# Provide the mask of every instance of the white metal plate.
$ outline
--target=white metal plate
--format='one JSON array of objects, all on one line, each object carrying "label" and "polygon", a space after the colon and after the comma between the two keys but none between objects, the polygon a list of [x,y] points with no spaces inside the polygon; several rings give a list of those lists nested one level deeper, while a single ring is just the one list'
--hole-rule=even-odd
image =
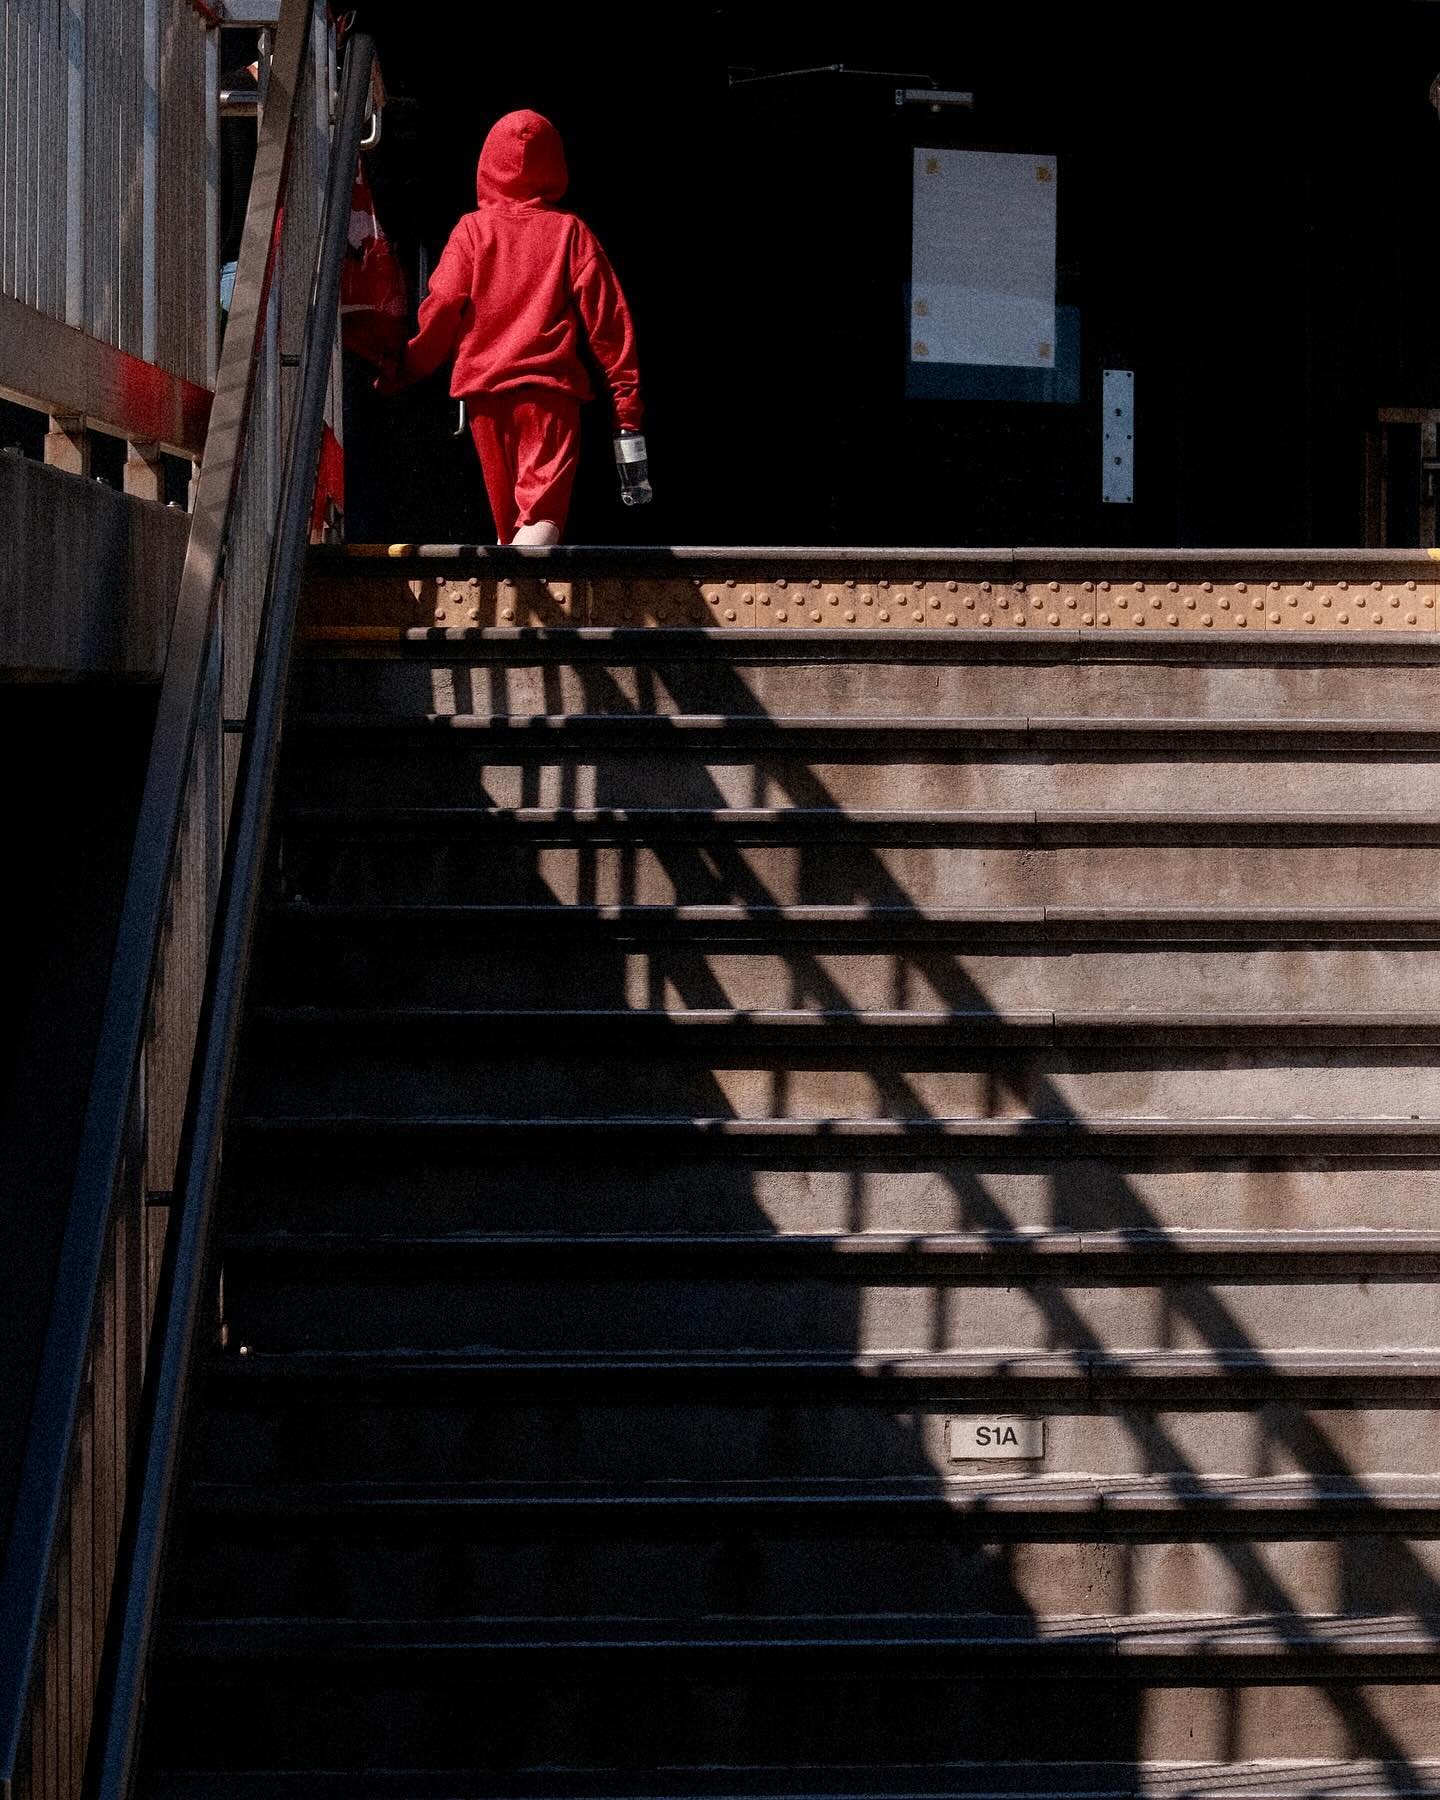
[{"label": "white metal plate", "polygon": [[917,148],[914,154],[913,196],[911,360],[941,363],[1051,369],[1056,365],[1056,157],[1047,155]]},{"label": "white metal plate", "polygon": [[1134,497],[1134,371],[1107,368],[1102,375],[1103,442],[1102,463],[1102,500],[1109,504],[1132,504]]},{"label": "white metal plate", "polygon": [[948,1450],[951,1461],[978,1459],[1014,1460],[1043,1458],[1045,1451],[1045,1423],[1043,1419],[1010,1416],[988,1417],[951,1417],[948,1423]]}]

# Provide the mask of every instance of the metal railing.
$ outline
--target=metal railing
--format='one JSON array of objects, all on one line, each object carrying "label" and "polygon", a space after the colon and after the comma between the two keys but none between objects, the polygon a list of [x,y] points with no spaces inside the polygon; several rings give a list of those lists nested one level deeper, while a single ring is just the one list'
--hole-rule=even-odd
[{"label": "metal railing", "polygon": [[234,293],[175,616],[79,1157],[0,1595],[0,1792],[42,1800],[70,1800],[85,1787],[116,1799],[128,1790],[143,1702],[144,1671],[188,1378],[208,1299],[203,1277],[210,1208],[269,810],[269,797],[327,398],[333,394],[339,274],[374,47],[354,37],[332,129],[323,9],[313,0],[283,0]]}]

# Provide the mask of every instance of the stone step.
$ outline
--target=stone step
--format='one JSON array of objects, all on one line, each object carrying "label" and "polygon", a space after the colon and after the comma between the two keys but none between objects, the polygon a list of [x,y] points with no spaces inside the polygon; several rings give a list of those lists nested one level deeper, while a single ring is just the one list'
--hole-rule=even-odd
[{"label": "stone step", "polygon": [[472,1770],[271,1769],[235,1773],[211,1770],[155,1772],[142,1789],[155,1800],[693,1800],[956,1800],[1180,1800],[1384,1800],[1433,1800],[1440,1795],[1440,1765],[1411,1761],[1306,1761],[1057,1763],[1041,1759],[1016,1763],[905,1764],[846,1769],[742,1767],[656,1771],[516,1770],[489,1776]]},{"label": "stone step", "polygon": [[383,791],[389,803],[620,808],[785,806],[907,809],[1048,806],[1186,808],[1202,786],[1207,807],[1243,809],[1278,794],[1297,812],[1333,806],[1338,795],[1349,809],[1423,807],[1431,797],[1440,734],[1423,719],[1065,717],[728,717],[721,715],[458,715],[311,714],[296,721],[285,783],[310,806],[339,805]]},{"label": "stone step", "polygon": [[1264,1133],[1272,1119],[1299,1133],[1311,1126],[1365,1133],[1371,1120],[1419,1127],[1440,1117],[1440,1067],[1422,1031],[1419,1043],[1356,1045],[1331,1028],[1309,1048],[1222,1031],[1199,1048],[1194,1031],[1169,1044],[1157,1035],[1122,1030],[1088,1046],[1013,1049],[1020,1027],[994,1028],[986,1026],[936,1047],[861,1042],[863,1027],[781,1043],[678,1031],[645,1041],[618,1029],[609,1042],[586,1033],[560,1053],[532,1035],[496,1031],[487,1038],[442,1031],[385,1037],[342,1027],[319,1033],[287,1029],[269,1034],[239,1090],[246,1112],[281,1119],[389,1118],[463,1122],[469,1118],[667,1125],[697,1117],[747,1124],[782,1122],[828,1132],[834,1123],[900,1133],[915,1125],[1011,1127],[1017,1132],[1059,1124],[1081,1139],[1110,1123],[1142,1122],[1152,1133],[1173,1124],[1181,1136],[1206,1119],[1222,1129]]},{"label": "stone step", "polygon": [[1220,908],[1361,909],[1367,906],[1429,908],[1440,816],[1396,813],[1264,814],[1035,813],[857,814],[793,809],[636,812],[424,808],[294,809],[282,819],[286,896],[320,903],[614,905],[969,907],[1183,908],[1198,893]]},{"label": "stone step", "polygon": [[[1426,1618],[1280,1615],[1230,1618],[1155,1615],[1146,1620],[976,1618],[965,1624],[922,1617],[713,1621],[703,1629],[667,1620],[475,1621],[176,1621],[165,1634],[150,1701],[172,1760],[192,1766],[291,1764],[510,1768],[538,1763],[681,1769],[751,1762],[843,1764],[893,1758],[897,1743],[918,1761],[1023,1757],[1042,1718],[1047,1760],[1223,1755],[1254,1756],[1291,1754],[1300,1741],[1322,1756],[1338,1752],[1343,1733],[1386,1735],[1404,1757],[1435,1755],[1435,1627]],[[1311,1722],[1333,1708],[1345,1724]]]},{"label": "stone step", "polygon": [[445,1250],[384,1260],[240,1256],[225,1290],[230,1335],[251,1352],[382,1352],[397,1344],[416,1351],[541,1354],[560,1346],[568,1356],[721,1355],[734,1351],[787,1355],[878,1355],[957,1351],[1002,1360],[1071,1344],[1113,1357],[1145,1356],[1160,1346],[1223,1358],[1305,1350],[1423,1352],[1440,1340],[1440,1288],[1429,1259],[1370,1262],[1362,1275],[1345,1260],[1318,1269],[1290,1258],[1263,1259],[1255,1269],[1181,1271],[1166,1258],[1045,1267],[900,1256],[883,1265],[869,1257],[812,1255],[804,1265],[787,1255],[658,1261],[650,1254],[587,1263],[581,1257],[462,1259]]},{"label": "stone step", "polygon": [[590,1357],[262,1354],[221,1356],[208,1367],[205,1408],[196,1425],[196,1470],[203,1479],[228,1482],[608,1483],[618,1485],[797,1481],[917,1484],[933,1493],[945,1472],[994,1473],[996,1462],[952,1457],[953,1423],[1017,1416],[1044,1421],[1044,1457],[1029,1467],[1075,1480],[1157,1477],[1181,1483],[1281,1472],[1306,1483],[1432,1477],[1440,1450],[1433,1357],[1307,1354],[1098,1358],[1093,1353],[866,1357],[851,1351],[847,1357]]},{"label": "stone step", "polygon": [[929,1134],[919,1157],[890,1140],[866,1147],[847,1140],[832,1148],[824,1136],[752,1142],[742,1160],[725,1156],[726,1138],[663,1150],[609,1132],[574,1156],[528,1132],[523,1154],[505,1156],[503,1135],[486,1133],[479,1156],[441,1132],[361,1133],[358,1149],[347,1150],[342,1132],[308,1134],[300,1125],[233,1140],[226,1163],[224,1207],[232,1232],[326,1233],[342,1244],[353,1234],[571,1236],[717,1234],[726,1237],[976,1234],[990,1238],[1070,1232],[1087,1237],[1238,1233],[1250,1241],[1261,1235],[1366,1232],[1412,1233],[1440,1214],[1440,1159],[1387,1153],[1384,1138],[1367,1158],[1332,1155],[1333,1138],[1259,1158],[1228,1155],[1223,1140],[1148,1146],[1133,1140],[1124,1159],[1087,1155],[1083,1144],[1028,1157],[1024,1147],[983,1139],[957,1155],[951,1141]]}]

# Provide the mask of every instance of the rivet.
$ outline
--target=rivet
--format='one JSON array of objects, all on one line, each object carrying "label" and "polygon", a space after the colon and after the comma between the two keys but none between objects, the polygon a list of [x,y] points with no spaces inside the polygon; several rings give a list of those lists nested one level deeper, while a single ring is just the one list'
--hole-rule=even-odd
[{"label": "rivet", "polygon": [[478,587],[479,583],[478,577],[471,576],[473,577],[468,578],[468,586],[472,588]]},{"label": "rivet", "polygon": [[854,588],[856,583],[854,578],[846,578],[844,584],[848,588]]},{"label": "rivet", "polygon": [[[752,600],[752,594],[747,590],[741,597],[744,604],[750,604]],[[767,605],[771,603],[769,595],[767,594],[762,596],[761,603]]]},{"label": "rivet", "polygon": [[923,618],[924,616],[922,611],[917,610],[912,615],[913,621],[917,623],[923,623]]},{"label": "rivet", "polygon": [[1143,581],[1136,581],[1134,584],[1134,591],[1139,592],[1144,592],[1145,588],[1145,585]]},{"label": "rivet", "polygon": [[889,622],[890,614],[886,609],[879,612],[878,617],[881,622]]},{"label": "rivet", "polygon": [[1025,615],[1016,612],[1013,616],[1011,621],[1012,625],[1019,627],[1023,626],[1027,623]]},{"label": "rivet", "polygon": [[957,582],[953,580],[948,580],[945,585],[948,592],[956,592],[958,588]]},{"label": "rivet", "polygon": [[1272,591],[1278,591],[1281,584],[1277,581],[1273,581],[1269,584]]},{"label": "rivet", "polygon": [[1303,616],[1304,622],[1308,625],[1313,625],[1315,621],[1315,616],[1313,612],[1307,611]]},{"label": "rivet", "polygon": [[930,608],[938,610],[941,604],[938,597],[931,597],[929,602]]},{"label": "rivet", "polygon": [[958,622],[957,616],[952,613],[946,615],[946,621],[947,626],[955,626]]},{"label": "rivet", "polygon": [[985,593],[992,592],[992,584],[987,580],[980,583],[980,590]]},{"label": "rivet", "polygon": [[916,590],[922,590],[926,585],[923,579],[914,579],[911,585]]},{"label": "rivet", "polygon": [[874,605],[874,600],[872,595],[866,594],[868,595],[863,596],[863,605],[868,607]]},{"label": "rivet", "polygon": [[437,609],[434,614],[434,618],[437,623],[443,623],[445,619],[446,615],[443,609]]},{"label": "rivet", "polygon": [[1167,616],[1167,626],[1178,626],[1179,622],[1178,615],[1172,613]]},{"label": "rivet", "polygon": [[1383,614],[1377,612],[1372,615],[1372,623],[1376,625],[1383,625]]},{"label": "rivet", "polygon": [[508,621],[513,620],[514,616],[514,608],[505,608],[502,612],[502,618]]},{"label": "rivet", "polygon": [[1218,603],[1221,610],[1228,610],[1230,606],[1230,601],[1227,599],[1222,597]]},{"label": "rivet", "polygon": [[1179,586],[1178,582],[1172,581],[1167,584],[1168,592],[1175,593],[1179,591]]},{"label": "rivet", "polygon": [[881,578],[878,584],[881,589],[888,589],[891,585],[888,578]]},{"label": "rivet", "polygon": [[1264,601],[1257,599],[1251,602],[1252,609],[1258,611],[1264,611]]},{"label": "rivet", "polygon": [[1338,621],[1341,625],[1345,625],[1349,623],[1349,616],[1347,612],[1343,612],[1338,615]]},{"label": "rivet", "polygon": [[1287,605],[1292,608],[1298,607],[1298,598],[1294,595],[1287,596]]},{"label": "rivet", "polygon": [[1411,591],[1415,591],[1417,583],[1413,580],[1407,580],[1406,585],[1407,590]]},{"label": "rivet", "polygon": [[1315,587],[1315,583],[1313,579],[1306,579],[1303,585],[1308,590],[1313,590]]},{"label": "rivet", "polygon": [[1060,584],[1056,581],[1052,581],[1048,583],[1049,591],[1058,593]]},{"label": "rivet", "polygon": [[844,615],[845,622],[854,623],[856,618],[855,611],[847,610]]},{"label": "rivet", "polygon": [[1392,596],[1390,602],[1391,608],[1398,608],[1400,604],[1399,596]]},{"label": "rivet", "polygon": [[736,583],[735,578],[726,578],[725,583],[726,587],[731,588],[735,587]]},{"label": "rivet", "polygon": [[1023,581],[1016,581],[1013,585],[1014,591],[1019,592],[1025,591],[1027,584]]},{"label": "rivet", "polygon": [[1269,616],[1270,623],[1278,625],[1281,621],[1281,614],[1278,612],[1272,612]]},{"label": "rivet", "polygon": [[1132,622],[1135,627],[1142,627],[1145,621],[1143,614],[1136,614]]},{"label": "rivet", "polygon": [[478,608],[470,608],[467,613],[467,617],[473,622],[478,621],[480,617],[480,612]]},{"label": "rivet", "polygon": [[819,611],[811,611],[810,616],[812,622],[820,622],[822,616]]},{"label": "rivet", "polygon": [[964,605],[967,610],[974,610],[976,603],[974,597],[967,597],[964,602]]},{"label": "rivet", "polygon": [[1098,614],[1098,623],[1102,626],[1108,626],[1110,622],[1110,616],[1108,612]]},{"label": "rivet", "polygon": [[1064,603],[1067,609],[1075,610],[1077,603],[1073,596],[1068,596]]},{"label": "rivet", "polygon": [[1332,597],[1328,595],[1323,595],[1321,602],[1323,606],[1329,608],[1332,604]]},{"label": "rivet", "polygon": [[833,606],[838,606],[839,602],[839,595],[831,594],[828,598],[829,604]]},{"label": "rivet", "polygon": [[1376,579],[1371,585],[1373,590],[1377,592],[1382,591],[1382,583]]},{"label": "rivet", "polygon": [[1415,614],[1411,613],[1406,615],[1406,624],[1413,627],[1417,622],[1417,618]]},{"label": "rivet", "polygon": [[1082,614],[1081,622],[1083,626],[1091,626],[1094,621],[1094,615],[1088,612]]},{"label": "rivet", "polygon": [[1207,580],[1201,583],[1202,591],[1208,593],[1213,591],[1213,583]]},{"label": "rivet", "polygon": [[1111,585],[1108,580],[1102,580],[1099,585],[1101,591],[1109,591]]},{"label": "rivet", "polygon": [[1427,597],[1424,601],[1424,606],[1428,609],[1433,608],[1434,604],[1434,601],[1432,597]]},{"label": "rivet", "polygon": [[1184,604],[1187,610],[1195,610],[1197,602],[1192,598],[1187,598]]},{"label": "rivet", "polygon": [[726,609],[725,616],[728,621],[734,622],[737,616],[734,609]]},{"label": "rivet", "polygon": [[1248,625],[1248,621],[1246,617],[1242,615],[1237,617],[1236,624],[1238,628],[1244,628]]},{"label": "rivet", "polygon": [[765,606],[771,605],[771,599],[768,594],[761,597],[761,604]]},{"label": "rivet", "polygon": [[1094,591],[1094,582],[1087,580],[1082,585],[1082,591],[1089,593]]},{"label": "rivet", "polygon": [[819,589],[821,585],[819,578],[812,578],[810,585],[812,589]]},{"label": "rivet", "polygon": [[980,614],[979,623],[983,626],[989,626],[991,622],[991,615],[987,612]]},{"label": "rivet", "polygon": [[1213,622],[1210,614],[1202,614],[1200,620],[1201,627],[1211,627]]},{"label": "rivet", "polygon": [[783,591],[788,585],[788,578],[777,578],[775,586]]},{"label": "rivet", "polygon": [[784,623],[788,620],[788,612],[782,609],[777,611],[776,616],[777,622]]},{"label": "rivet", "polygon": [[1242,581],[1235,584],[1236,591],[1242,593],[1247,591],[1247,584]]},{"label": "rivet", "polygon": [[1150,604],[1152,608],[1157,610],[1161,608],[1162,603],[1159,597],[1157,596],[1151,599]]},{"label": "rivet", "polygon": [[1048,617],[1048,624],[1053,627],[1059,625],[1060,621],[1059,615],[1051,613]]},{"label": "rivet", "polygon": [[1348,580],[1341,579],[1336,584],[1339,589],[1344,590],[1348,589]]}]

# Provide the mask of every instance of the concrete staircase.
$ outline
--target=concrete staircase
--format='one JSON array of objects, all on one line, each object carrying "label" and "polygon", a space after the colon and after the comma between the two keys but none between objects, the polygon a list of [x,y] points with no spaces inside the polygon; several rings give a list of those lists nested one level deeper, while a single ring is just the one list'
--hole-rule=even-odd
[{"label": "concrete staircase", "polygon": [[[320,562],[311,644],[286,741],[274,898],[257,971],[224,1199],[223,1337],[206,1375],[149,1707],[147,1792],[181,1797],[464,1796],[1384,1796],[1440,1793],[1440,644],[1419,578],[1380,558],[1375,579],[1426,628],[1362,631],[1021,629],[851,629],[820,586],[821,624],[755,630],[765,598],[814,590],[805,560],[633,568],[449,554]],[[983,596],[984,569],[896,555],[869,591]],[[1227,592],[1319,596],[1369,576],[1293,562],[1286,579],[1226,566]],[[1176,565],[1174,586],[1146,568],[1176,616],[1212,576]],[[1057,565],[1045,611],[1103,578]]]}]

